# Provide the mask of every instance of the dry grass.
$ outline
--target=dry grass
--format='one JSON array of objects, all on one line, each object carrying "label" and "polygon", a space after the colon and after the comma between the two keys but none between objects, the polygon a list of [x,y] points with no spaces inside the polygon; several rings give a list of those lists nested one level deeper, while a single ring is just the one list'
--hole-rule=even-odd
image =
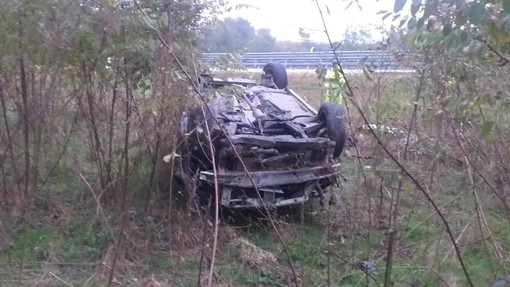
[{"label": "dry grass", "polygon": [[[341,188],[335,190],[339,204],[326,212],[324,208],[312,207],[312,222],[304,225],[283,224],[286,243],[304,286],[325,286],[328,263],[330,280],[335,284],[363,286],[367,277],[358,263],[373,260],[379,272],[370,275],[382,282],[388,245],[388,232],[391,225],[398,230],[398,237],[394,245],[393,280],[397,286],[467,286],[443,226],[422,193],[405,178],[397,201],[400,172],[369,133],[354,129],[354,134],[359,141],[358,150],[350,149],[344,159],[343,175],[346,179]],[[0,253],[3,240],[14,245],[8,255],[16,260],[0,262],[10,270],[17,267],[23,257],[26,264],[18,279],[18,284],[39,282],[39,286],[46,286],[60,282],[50,272],[67,282],[80,285],[93,276],[88,283],[105,284],[116,249],[113,238],[104,237],[106,226],[93,216],[97,204],[92,200],[80,201],[80,208],[58,199],[53,202],[44,216],[37,216],[43,228],[34,234],[8,226],[0,226]],[[135,206],[124,233],[124,243],[119,250],[114,278],[116,282],[138,286],[195,286],[198,280],[205,282],[212,242],[212,228],[209,222],[180,213],[175,213],[169,226],[165,204],[146,213]],[[436,159],[436,151],[429,149],[413,149],[404,164],[419,180],[446,215],[477,286],[489,286],[493,279],[508,273],[510,265],[504,255],[510,244],[504,208],[478,181],[479,192],[486,191],[480,200],[486,219],[486,228],[482,233],[473,212],[472,188],[464,165],[455,165]],[[283,286],[290,281],[285,255],[273,232],[263,228],[249,232],[222,225],[219,234],[218,267],[215,271],[216,286],[269,286],[277,281]],[[413,106],[411,99],[415,91],[415,79],[407,75],[374,75],[370,80],[359,74],[348,75],[356,93],[355,98],[371,122],[388,124],[406,130]],[[289,74],[290,87],[318,108],[321,100],[321,86],[314,72],[299,73],[293,72]],[[381,134],[383,142],[391,153],[403,162],[403,148],[400,138]],[[429,142],[437,128],[421,120],[415,134]],[[34,258],[21,253],[48,248],[54,256]],[[114,211],[106,210],[109,223],[117,232],[120,224]],[[362,123],[358,114],[350,104],[350,123],[355,128]],[[80,250],[98,249],[92,256],[65,248],[66,244]],[[63,266],[72,267],[80,275],[74,279],[67,275]],[[446,135],[444,145],[450,145],[454,142]],[[78,197],[91,196],[87,190]],[[40,238],[50,238],[52,248],[46,241]],[[69,181],[68,190],[76,186]],[[26,266],[36,260],[37,266]],[[60,258],[66,265],[61,264],[54,258]],[[246,74],[256,78],[256,73]],[[358,158],[358,153],[368,158]],[[27,242],[24,246],[15,242]],[[369,286],[377,286],[370,280]],[[155,197],[155,202],[163,200]]]},{"label": "dry grass", "polygon": [[260,248],[254,244],[243,238],[238,237],[232,241],[232,247],[239,248],[240,252],[240,258],[241,262],[249,265],[253,268],[259,269],[265,267],[273,268],[277,266],[277,258],[271,253],[264,250]]}]

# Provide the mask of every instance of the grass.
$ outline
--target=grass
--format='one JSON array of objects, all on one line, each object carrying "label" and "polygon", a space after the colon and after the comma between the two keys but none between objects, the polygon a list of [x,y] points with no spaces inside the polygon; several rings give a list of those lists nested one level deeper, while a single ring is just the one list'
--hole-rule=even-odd
[{"label": "grass", "polygon": [[[388,161],[377,146],[366,143],[365,150],[378,157],[369,160],[343,156],[344,176],[347,180],[340,189],[335,190],[339,203],[328,212],[314,203],[304,224],[279,220],[290,258],[300,277],[302,286],[327,286],[328,277],[332,286],[383,286],[385,272],[391,202],[395,198],[399,175],[398,169]],[[23,285],[57,286],[62,283],[55,276],[74,286],[105,286],[105,263],[111,262],[111,248],[117,240],[120,223],[119,214],[113,209],[105,209],[107,224],[100,214],[87,186],[82,183],[75,168],[64,167],[57,169],[46,190],[33,209],[19,222],[5,215],[3,228],[8,231],[10,246],[0,250],[0,286]],[[135,204],[125,231],[123,247],[119,257],[116,279],[126,285],[152,278],[164,286],[197,286],[203,232],[211,234],[209,225],[203,225],[200,220],[176,214],[169,233],[165,204],[157,204],[155,209],[146,213],[141,211],[144,190],[141,174],[139,180],[133,180]],[[510,247],[510,231],[504,206],[491,196],[480,196],[487,227],[482,233],[475,213],[472,191],[464,169],[442,166],[428,192],[447,218],[475,286],[490,286],[496,279],[508,275],[510,267],[506,252]],[[430,205],[413,185],[405,185],[399,200],[392,273],[393,286],[468,286],[444,227]],[[275,232],[266,226],[251,226],[247,228],[222,227],[216,272],[218,277],[232,286],[287,286],[289,270],[288,257]],[[412,109],[411,101],[414,93],[413,80],[402,76],[386,76],[369,80],[360,75],[350,75],[352,84],[363,98],[359,98],[362,107],[372,121],[388,123],[405,129],[409,121],[401,115],[409,115]],[[242,260],[240,248],[230,244],[228,233],[234,233],[275,256],[279,266],[254,267]],[[320,106],[320,84],[315,74],[311,72],[303,74],[290,74],[290,87],[316,107]],[[410,160],[406,164],[420,181],[427,182],[432,161],[429,156]],[[384,138],[390,149],[397,150],[390,139]],[[207,275],[207,260],[204,260],[202,276]],[[477,187],[479,194],[488,195],[490,191]],[[350,121],[355,125],[361,120],[353,116]],[[180,240],[169,242],[168,233]],[[380,176],[386,179],[382,190],[380,184]],[[72,146],[73,151],[79,152],[79,146]],[[169,251],[170,245],[179,247]],[[150,171],[145,168],[142,175]]]},{"label": "grass", "polygon": [[[399,238],[396,248],[397,255],[393,264],[393,275],[395,286],[442,286],[446,284],[453,286],[465,286],[466,282],[462,280],[461,271],[440,223],[435,218],[424,212],[418,212],[410,216],[398,229],[403,234],[403,238]],[[331,286],[361,286],[366,280],[366,276],[359,264],[367,260],[373,260],[377,270],[370,275],[374,278],[369,280],[371,286],[379,286],[383,280],[385,263],[385,240],[386,236],[384,231],[367,230],[361,234],[351,235],[342,240],[332,237],[330,245],[331,254],[330,263],[331,269],[330,274]],[[327,257],[325,253],[327,246],[325,239],[325,228],[314,226],[293,226],[292,236],[287,243],[291,251],[290,255],[296,267],[302,271],[303,286],[320,286],[326,283],[327,276]],[[463,255],[467,266],[474,279],[475,286],[486,286],[495,280],[489,270],[494,269],[489,264],[485,251],[475,244],[463,246]],[[280,262],[285,263],[286,257],[278,246],[275,237],[266,235],[261,236],[257,233],[242,234],[260,246],[278,255]],[[500,277],[505,274],[504,269],[496,269],[495,271]],[[458,225],[452,222],[456,232],[460,231],[462,224]]]}]

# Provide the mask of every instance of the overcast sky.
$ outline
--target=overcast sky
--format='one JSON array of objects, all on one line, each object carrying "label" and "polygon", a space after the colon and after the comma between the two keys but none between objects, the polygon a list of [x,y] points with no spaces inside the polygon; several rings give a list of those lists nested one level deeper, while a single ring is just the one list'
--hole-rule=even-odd
[{"label": "overcast sky", "polygon": [[[228,13],[224,17],[241,17],[250,21],[255,28],[270,28],[271,34],[279,40],[300,40],[299,28],[305,28],[310,34],[312,40],[321,41],[327,41],[319,13],[316,4],[314,0],[230,0],[230,4],[246,4],[258,8],[245,8]],[[347,29],[353,30],[358,26],[372,27],[375,38],[379,34],[374,27],[378,25],[382,24],[382,15],[377,15],[377,11],[386,10],[393,11],[394,0],[358,0],[362,10],[359,9],[355,3],[346,10],[347,6],[352,0],[319,0],[333,41],[342,39]],[[325,5],[329,6],[330,16],[326,10]]]}]

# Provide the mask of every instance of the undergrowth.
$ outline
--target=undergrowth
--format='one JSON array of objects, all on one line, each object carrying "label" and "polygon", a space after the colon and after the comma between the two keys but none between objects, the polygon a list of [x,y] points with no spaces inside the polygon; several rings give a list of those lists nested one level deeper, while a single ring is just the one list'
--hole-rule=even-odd
[{"label": "undergrowth", "polygon": [[[0,286],[105,286],[114,260],[116,268],[111,282],[125,286],[154,286],[155,282],[163,286],[195,286],[206,279],[209,261],[207,255],[211,247],[212,226],[208,218],[193,214],[184,214],[176,209],[168,216],[168,191],[162,190],[155,195],[151,210],[143,211],[145,186],[135,184],[126,211],[119,214],[117,209],[96,200],[80,175],[93,180],[93,173],[87,173],[89,163],[82,157],[80,168],[70,164],[59,167],[45,189],[23,217],[4,213],[0,233]],[[393,244],[392,279],[394,286],[467,286],[444,227],[429,203],[415,185],[404,182],[396,213],[394,207],[400,176],[399,169],[382,155],[380,149],[367,132],[359,129],[360,119],[351,117],[352,134],[358,141],[358,146],[343,154],[342,186],[331,191],[337,195],[337,205],[322,207],[315,201],[305,207],[305,220],[292,220],[280,213],[277,220],[302,286],[382,286],[385,276],[389,231],[397,230]],[[420,153],[416,147],[405,166],[423,182],[430,182],[430,172],[436,162],[434,179],[427,192],[447,218],[475,286],[486,286],[509,273],[505,251],[510,247],[510,233],[506,209],[493,195],[480,198],[484,218],[491,232],[481,232],[474,210],[472,190],[464,168],[447,161],[437,162],[433,153]],[[240,225],[221,225],[219,249],[214,278],[216,286],[289,286],[290,274],[287,256],[275,233],[264,220],[249,220]],[[361,75],[350,75],[362,95],[380,99],[376,102],[363,101],[363,108],[368,114],[385,116],[376,118],[376,122],[405,128],[407,121],[397,115],[413,110],[409,98],[413,82],[402,76],[385,76],[385,89],[378,90]],[[303,94],[317,107],[321,91],[315,74],[290,74],[291,87],[299,94]],[[400,159],[398,143],[401,139],[382,133],[382,138]],[[245,246],[236,240],[241,237],[261,254],[258,259],[246,258]],[[150,173],[148,166],[138,175],[142,178]],[[75,144],[72,152],[79,154],[80,146]],[[119,234],[123,219],[127,222],[123,231]],[[122,237],[121,250],[114,250]],[[396,224],[388,224],[395,214]]]}]

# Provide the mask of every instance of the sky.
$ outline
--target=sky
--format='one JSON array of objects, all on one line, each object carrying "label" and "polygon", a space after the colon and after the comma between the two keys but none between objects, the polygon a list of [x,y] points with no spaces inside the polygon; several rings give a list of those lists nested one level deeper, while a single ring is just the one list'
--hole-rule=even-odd
[{"label": "sky", "polygon": [[[270,29],[272,35],[279,40],[292,40],[297,41],[301,39],[299,32],[299,28],[304,28],[306,32],[310,33],[310,39],[316,41],[326,42],[327,40],[320,15],[318,11],[317,5],[314,0],[229,0],[233,7],[237,4],[244,4],[252,6],[257,8],[244,8],[235,10],[225,14],[225,17],[241,17],[250,21],[255,28],[266,28]],[[360,8],[354,2],[346,11],[346,8],[352,0],[319,0],[328,29],[333,41],[341,40],[345,34],[347,30],[359,30],[359,26],[366,27],[371,31],[376,41],[380,34],[375,27],[382,24],[382,19],[383,15],[377,15],[377,12],[384,10],[393,11],[394,0],[359,0]],[[326,5],[329,9],[329,15],[327,12]],[[388,19],[384,22],[388,25]]]}]

